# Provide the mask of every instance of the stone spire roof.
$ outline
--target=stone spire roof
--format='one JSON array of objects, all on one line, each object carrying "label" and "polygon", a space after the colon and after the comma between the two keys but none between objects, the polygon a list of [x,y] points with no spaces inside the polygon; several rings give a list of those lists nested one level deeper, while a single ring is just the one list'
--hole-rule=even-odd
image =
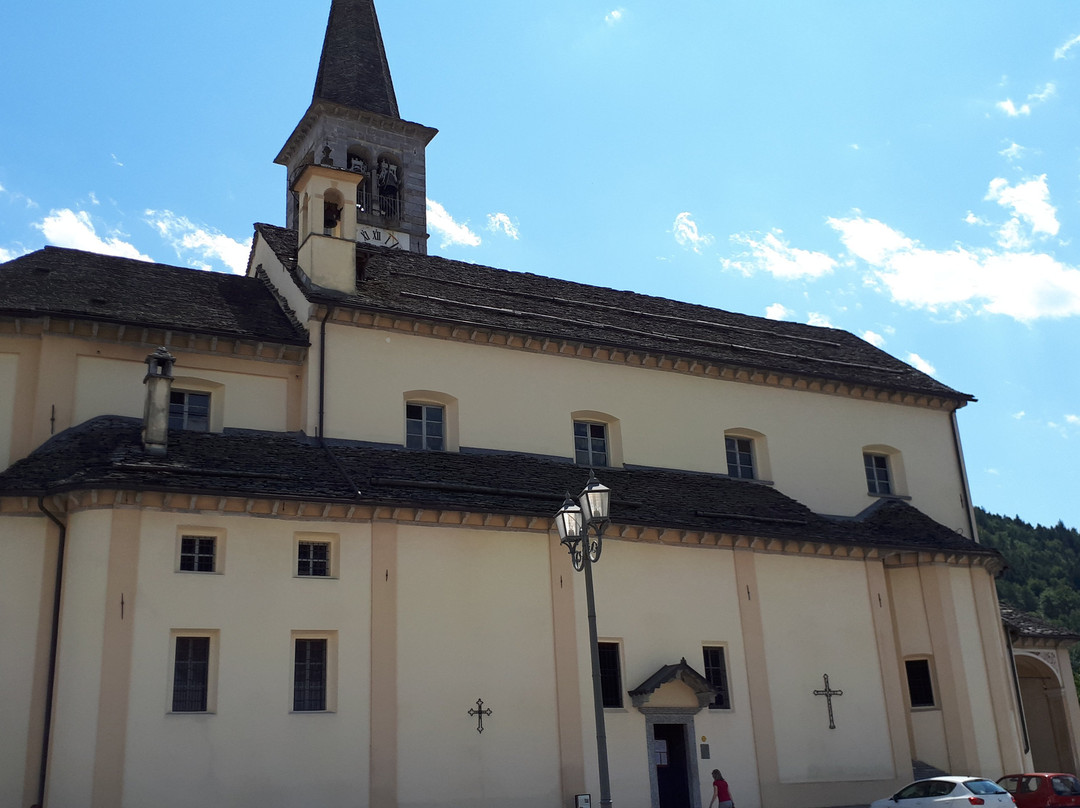
[{"label": "stone spire roof", "polygon": [[323,100],[354,109],[372,112],[399,119],[397,103],[373,0],[332,0],[331,7],[312,102]]}]

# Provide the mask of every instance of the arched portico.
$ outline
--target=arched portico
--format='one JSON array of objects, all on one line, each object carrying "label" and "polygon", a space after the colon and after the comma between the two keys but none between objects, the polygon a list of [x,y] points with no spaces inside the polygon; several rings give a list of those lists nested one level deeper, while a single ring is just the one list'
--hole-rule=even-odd
[{"label": "arched portico", "polygon": [[[1068,720],[1068,711],[1065,699],[1066,692],[1055,665],[1050,664],[1042,658],[1042,654],[1048,654],[1056,664],[1057,652],[1026,652],[1018,650],[1015,658],[1016,668],[1030,742],[1033,768],[1038,771],[1055,772],[1071,772],[1075,770],[1076,751],[1073,746]],[[1063,683],[1072,689],[1073,681]]]}]

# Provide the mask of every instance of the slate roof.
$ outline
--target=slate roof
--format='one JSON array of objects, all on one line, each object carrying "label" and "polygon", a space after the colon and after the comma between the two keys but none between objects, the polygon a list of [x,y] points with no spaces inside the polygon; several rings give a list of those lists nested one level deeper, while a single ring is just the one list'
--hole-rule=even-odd
[{"label": "slate roof", "polygon": [[50,246],[0,265],[0,315],[21,316],[67,316],[121,324],[297,345],[309,344],[304,328],[284,312],[266,283],[260,279],[191,269]]},{"label": "slate roof", "polygon": [[1075,641],[1080,641],[1080,634],[1058,625],[1050,624],[1041,618],[1004,604],[1000,604],[1002,619],[1005,625],[1014,635],[1022,638]]},{"label": "slate roof", "polygon": [[332,0],[312,101],[325,100],[351,108],[373,112],[395,118],[399,117],[398,109],[390,72],[373,0]]},{"label": "slate roof", "polygon": [[[60,433],[0,475],[0,495],[47,495],[64,491],[109,488],[363,503],[549,517],[560,507],[566,491],[577,494],[588,479],[586,470],[571,463],[525,455],[431,452],[332,442],[325,448],[303,434],[229,430],[223,433],[171,431],[167,457],[150,457],[141,448],[139,419],[103,415]],[[1000,557],[998,553],[961,536],[901,501],[886,501],[863,519],[840,520],[825,518],[769,486],[717,475],[637,468],[602,470],[602,481],[612,489],[612,521],[634,525],[720,532],[742,535],[908,549],[937,549]]]},{"label": "slate roof", "polygon": [[[309,297],[357,308],[626,349],[646,350],[711,362],[948,398],[963,403],[974,398],[947,386],[846,331],[761,318],[678,301],[402,251],[374,248],[357,248],[365,261],[364,276],[355,294],[344,295],[328,290],[308,290]],[[296,269],[296,233],[269,224],[256,224],[257,231],[291,272]]]}]

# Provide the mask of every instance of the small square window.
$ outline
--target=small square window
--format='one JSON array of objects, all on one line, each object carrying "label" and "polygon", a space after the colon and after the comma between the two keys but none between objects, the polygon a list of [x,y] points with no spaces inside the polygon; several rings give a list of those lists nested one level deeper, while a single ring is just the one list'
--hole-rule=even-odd
[{"label": "small square window", "polygon": [[331,546],[329,542],[309,541],[300,540],[298,544],[298,559],[297,576],[329,577],[331,573],[330,566]]},{"label": "small square window", "polygon": [[755,479],[753,451],[753,440],[749,438],[726,436],[725,442],[728,472],[728,476],[745,479]]},{"label": "small square window", "polygon": [[169,429],[203,431],[209,431],[210,413],[210,394],[202,392],[192,392],[173,389],[170,393],[169,420]]},{"label": "small square window", "polygon": [[614,642],[598,642],[602,703],[605,708],[621,708],[623,704],[620,663],[619,643]]},{"label": "small square window", "polygon": [[905,664],[911,708],[935,707],[935,703],[930,666],[930,661],[926,659],[905,660]]},{"label": "small square window", "polygon": [[333,710],[335,680],[334,675],[336,634],[293,634],[293,686],[292,711],[297,712],[325,712]]},{"label": "small square window", "polygon": [[730,700],[724,646],[703,646],[704,674],[706,679],[717,691],[716,696],[709,706],[712,709],[730,709],[731,705]]},{"label": "small square window", "polygon": [[440,405],[436,405],[416,403],[406,403],[406,447],[416,449],[445,450],[445,408]]},{"label": "small square window", "polygon": [[181,540],[179,567],[181,571],[198,572],[216,572],[216,560],[217,538],[213,536],[182,535]]},{"label": "small square window", "polygon": [[574,421],[575,458],[576,464],[594,467],[608,467],[608,444],[607,425],[602,423]]},{"label": "small square window", "polygon": [[892,491],[888,456],[883,454],[864,453],[864,465],[869,494],[884,495],[890,495]]}]

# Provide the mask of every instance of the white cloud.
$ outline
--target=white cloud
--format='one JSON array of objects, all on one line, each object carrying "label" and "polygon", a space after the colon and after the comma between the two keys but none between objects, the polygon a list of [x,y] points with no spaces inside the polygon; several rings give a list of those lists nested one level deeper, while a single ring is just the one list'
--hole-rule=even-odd
[{"label": "white cloud", "polygon": [[971,211],[968,212],[964,219],[967,224],[974,225],[985,226],[990,223],[986,220],[977,216]]},{"label": "white cloud", "polygon": [[1063,417],[1067,423],[1071,425],[1080,425],[1080,416],[1073,414],[1067,414]]},{"label": "white cloud", "polygon": [[1026,414],[1026,412],[1022,410],[1012,414],[1012,418],[1016,420],[1020,420],[1024,418]]},{"label": "white cloud", "polygon": [[862,339],[878,348],[882,348],[886,343],[886,339],[881,335],[871,330],[867,330],[862,335]]},{"label": "white cloud", "polygon": [[1080,44],[1080,35],[1077,35],[1062,45],[1055,49],[1054,56],[1055,61],[1065,58],[1070,50],[1074,47]]},{"label": "white cloud", "polygon": [[115,154],[110,154],[110,158],[111,157],[115,165],[119,167],[123,167],[124,163],[120,161]]},{"label": "white cloud", "polygon": [[946,310],[960,316],[973,310],[1006,315],[1027,323],[1043,317],[1080,316],[1080,270],[1061,263],[1050,255],[1028,251],[1020,252],[969,249],[958,245],[946,250],[931,250],[879,221],[858,216],[828,221],[851,253],[869,264],[871,277],[882,284],[896,302],[933,311]]},{"label": "white cloud", "polygon": [[776,303],[769,305],[766,309],[766,318],[772,320],[783,320],[792,318],[795,313],[793,310],[789,309],[780,303]]},{"label": "white cloud", "polygon": [[613,26],[622,21],[626,13],[624,8],[617,8],[608,13],[605,17],[605,21],[609,26]]},{"label": "white cloud", "polygon": [[88,196],[91,203],[95,206],[101,204],[97,198],[95,192],[91,191]]},{"label": "white cloud", "polygon": [[920,371],[928,375],[932,375],[936,373],[936,368],[926,360],[917,354],[915,353],[908,353],[906,361]]},{"label": "white cloud", "polygon": [[1014,142],[1009,146],[999,152],[999,155],[1006,157],[1010,161],[1021,158],[1027,150],[1022,146]]},{"label": "white cloud", "polygon": [[827,327],[831,328],[833,325],[827,315],[815,312],[811,312],[808,316],[807,323],[813,326]]},{"label": "white cloud", "polygon": [[1022,104],[1018,109],[1010,97],[1003,101],[997,102],[996,106],[1010,117],[1026,116],[1030,115],[1031,109],[1029,104]]},{"label": "white cloud", "polygon": [[487,221],[488,219],[487,230],[494,232],[501,232],[513,239],[517,240],[519,237],[519,231],[516,223],[505,213],[494,213],[488,214]]},{"label": "white cloud", "polygon": [[161,211],[145,210],[146,221],[175,249],[177,255],[188,260],[189,264],[204,269],[214,269],[213,261],[222,263],[234,274],[245,274],[251,245],[250,239],[240,242],[217,231],[198,226],[186,218],[167,210]]},{"label": "white cloud", "polygon": [[1055,83],[1049,82],[1042,87],[1042,89],[1028,95],[1027,99],[1030,101],[1041,102],[1046,100],[1057,93]]},{"label": "white cloud", "polygon": [[700,233],[697,225],[688,211],[678,214],[673,225],[674,238],[679,245],[690,248],[695,252],[700,253],[703,247],[710,245],[713,241],[713,235]]},{"label": "white cloud", "polygon": [[781,239],[782,231],[774,230],[757,239],[752,234],[738,234],[730,237],[734,243],[743,245],[748,249],[735,259],[722,259],[722,264],[727,268],[737,269],[748,275],[758,270],[763,270],[780,279],[817,278],[832,272],[837,262],[830,256],[824,253],[794,248]]},{"label": "white cloud", "polygon": [[986,468],[985,473],[996,476],[1000,475],[1000,471],[995,468]]},{"label": "white cloud", "polygon": [[481,239],[477,234],[470,230],[467,224],[456,222],[441,204],[428,198],[427,203],[427,221],[430,228],[442,236],[441,246],[446,247],[451,245],[475,247],[481,245]]},{"label": "white cloud", "polygon": [[0,263],[3,263],[12,260],[16,257],[15,253],[0,246]]},{"label": "white cloud", "polygon": [[69,209],[52,210],[41,222],[32,225],[43,233],[48,243],[55,246],[71,248],[121,257],[152,261],[150,257],[141,253],[131,244],[123,240],[119,235],[99,236],[89,214],[84,211],[73,211]]},{"label": "white cloud", "polygon": [[1001,206],[1011,210],[1014,217],[1018,217],[1029,224],[1033,233],[1053,236],[1058,233],[1060,225],[1056,217],[1056,209],[1050,203],[1050,196],[1045,173],[1036,178],[1011,186],[1006,179],[1000,177],[991,180],[985,199],[989,201],[995,201]]}]

